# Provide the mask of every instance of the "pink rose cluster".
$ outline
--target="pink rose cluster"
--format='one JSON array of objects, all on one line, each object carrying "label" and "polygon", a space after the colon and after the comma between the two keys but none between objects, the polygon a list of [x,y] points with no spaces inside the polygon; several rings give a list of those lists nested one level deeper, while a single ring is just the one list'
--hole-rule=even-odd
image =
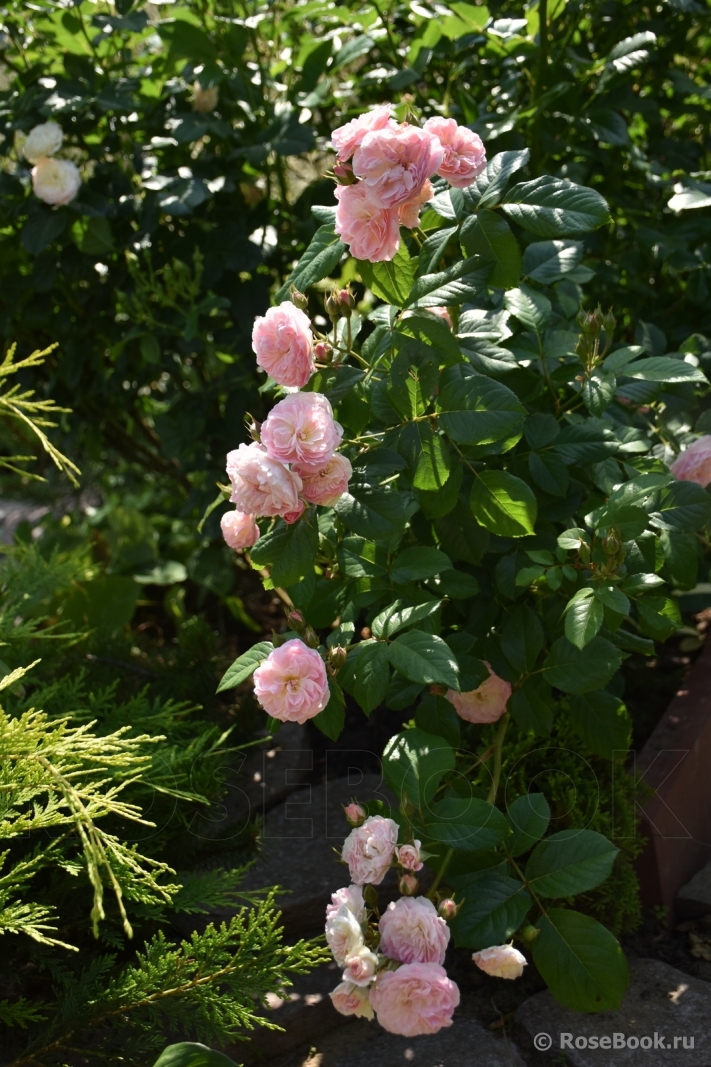
[{"label": "pink rose cluster", "polygon": [[705,435],[695,441],[681,453],[670,466],[671,472],[676,479],[695,482],[704,488],[711,484],[711,436]]},{"label": "pink rose cluster", "polygon": [[410,229],[418,225],[421,208],[435,195],[430,179],[435,175],[446,179],[453,188],[466,188],[486,166],[486,154],[482,141],[477,134],[453,120],[439,117],[428,119],[422,128],[393,120],[391,104],[384,103],[332,132],[332,142],[338,157],[334,172],[345,181],[334,190],[338,201],[335,228],[355,258],[372,262],[392,261],[400,246],[400,225]]},{"label": "pink rose cluster", "polygon": [[[343,436],[342,426],[335,421],[331,404],[322,393],[292,391],[274,406],[261,427],[261,441],[241,445],[227,455],[227,472],[232,488],[230,499],[238,510],[222,518],[222,529],[226,543],[237,551],[249,547],[260,537],[255,517],[280,517],[287,523],[293,523],[301,516],[307,504],[333,506],[346,490],[352,471],[350,461],[337,451]],[[287,300],[254,321],[253,343],[258,365],[284,387],[297,389],[306,385],[315,370],[313,337],[308,315]]]},{"label": "pink rose cluster", "polygon": [[334,1007],[342,1014],[377,1020],[389,1032],[408,1037],[435,1033],[452,1023],[452,1017],[460,999],[458,987],[449,979],[443,965],[450,936],[449,926],[433,903],[425,897],[403,896],[389,905],[376,922],[367,905],[363,885],[379,885],[389,869],[397,864],[407,872],[422,868],[419,841],[398,845],[398,825],[392,819],[376,815],[368,817],[352,829],[343,846],[342,857],[349,867],[352,884],[334,893],[326,911],[326,939],[338,965],[343,968],[342,981],[330,994]]}]

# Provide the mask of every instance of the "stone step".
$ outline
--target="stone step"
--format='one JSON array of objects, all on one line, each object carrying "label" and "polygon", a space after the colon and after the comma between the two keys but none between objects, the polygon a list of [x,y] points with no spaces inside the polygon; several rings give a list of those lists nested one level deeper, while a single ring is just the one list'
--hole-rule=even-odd
[{"label": "stone step", "polygon": [[[589,1014],[572,1011],[560,1005],[549,992],[540,993],[528,999],[516,1012],[516,1021],[528,1035],[531,1043],[527,1048],[543,1051],[550,1046],[550,1052],[545,1062],[560,1064],[562,1054],[573,1067],[706,1067],[711,1064],[711,984],[690,976],[660,961],[651,959],[632,959],[630,963],[630,983],[620,1010]],[[599,1048],[600,1037],[610,1038],[610,1047]],[[683,1037],[693,1040],[693,1048],[683,1048]],[[625,1047],[614,1047],[615,1034],[619,1043],[624,1035]],[[590,1038],[597,1038],[596,1047],[590,1047]],[[561,1035],[572,1035],[569,1044]],[[520,1047],[527,1052],[524,1041]]]}]

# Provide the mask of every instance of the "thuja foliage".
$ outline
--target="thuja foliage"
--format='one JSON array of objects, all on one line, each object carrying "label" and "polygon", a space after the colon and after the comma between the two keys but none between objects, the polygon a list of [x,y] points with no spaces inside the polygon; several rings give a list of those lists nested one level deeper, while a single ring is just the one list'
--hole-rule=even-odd
[{"label": "thuja foliage", "polygon": [[[462,905],[451,926],[455,944],[478,950],[519,937],[557,999],[576,1010],[606,1010],[619,1004],[626,985],[627,965],[613,934],[587,912],[571,908],[571,898],[595,889],[607,879],[620,852],[612,840],[590,827],[596,806],[574,805],[560,829],[561,789],[531,786],[514,766],[528,739],[539,745],[541,768],[555,724],[582,755],[593,753],[610,782],[627,752],[631,724],[621,696],[619,669],[630,652],[650,654],[680,621],[669,585],[693,586],[701,554],[698,533],[711,517],[711,499],[701,484],[675,480],[668,464],[689,441],[694,408],[709,386],[693,355],[653,355],[642,345],[619,344],[613,310],[581,311],[582,285],[592,274],[581,236],[610,222],[605,200],[592,189],[546,175],[527,180],[529,153],[525,150],[496,154],[468,188],[452,189],[440,180],[417,231],[402,230],[399,250],[386,263],[352,262],[352,270],[368,290],[358,312],[328,300],[333,354],[305,386],[328,396],[345,431],[342,447],[354,467],[348,488],[331,508],[308,508],[300,519],[264,521],[250,557],[300,610],[289,617],[313,648],[318,642],[330,670],[331,700],[313,721],[334,739],[343,726],[344,689],[368,716],[381,706],[414,710],[412,721],[384,749],[384,772],[400,803],[390,814],[401,824],[401,840],[420,839],[431,858],[437,890],[455,892]],[[449,697],[479,689],[493,671],[513,692],[495,727],[456,711]],[[324,248],[339,249],[328,210],[318,208],[321,229],[290,279],[302,291],[319,282]],[[239,684],[271,651],[265,641],[232,665],[221,686]],[[626,790],[625,827],[607,826],[612,838],[630,830],[632,793]],[[453,329],[430,308],[447,309]]]}]

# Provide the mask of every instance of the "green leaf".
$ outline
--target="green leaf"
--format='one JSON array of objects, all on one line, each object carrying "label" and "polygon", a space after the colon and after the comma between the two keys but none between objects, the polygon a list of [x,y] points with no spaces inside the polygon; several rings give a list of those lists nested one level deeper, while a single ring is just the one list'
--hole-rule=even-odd
[{"label": "green leaf", "polygon": [[339,686],[333,678],[329,678],[329,685],[330,695],[329,702],[323,710],[311,720],[320,731],[331,740],[337,740],[343,729],[345,721],[345,699]]},{"label": "green leaf", "polygon": [[445,362],[449,364],[460,362],[462,358],[458,341],[445,321],[437,315],[425,308],[409,313],[407,317],[399,322],[395,336],[404,335],[418,340],[435,349],[439,358],[439,362]]},{"label": "green leaf", "polygon": [[494,847],[499,844],[507,832],[508,826],[505,816],[493,805],[476,797],[448,797],[436,803],[425,815],[427,837],[460,851],[472,852]]},{"label": "green leaf", "polygon": [[489,534],[474,518],[469,507],[461,499],[449,513],[435,521],[435,527],[441,546],[452,558],[472,564],[478,564],[487,550],[489,543]]},{"label": "green leaf", "polygon": [[532,451],[529,456],[528,466],[534,481],[543,490],[553,496],[565,496],[568,488],[570,479],[566,465],[560,457],[552,452],[544,452],[540,453]]},{"label": "green leaf", "polygon": [[638,360],[624,369],[624,374],[628,377],[641,380],[654,382],[673,383],[695,381],[708,384],[708,380],[703,372],[697,367],[683,360],[666,357],[656,357]]},{"label": "green leaf", "polygon": [[518,856],[528,851],[546,833],[550,820],[550,807],[543,793],[530,793],[517,798],[508,808],[508,818],[514,834],[505,841],[507,851],[513,856]]},{"label": "green leaf", "polygon": [[113,236],[109,223],[106,218],[99,216],[81,220],[72,228],[79,248],[83,253],[96,256],[103,255],[113,250],[114,246]]},{"label": "green leaf", "polygon": [[508,661],[520,673],[529,672],[533,669],[544,642],[543,626],[537,613],[528,605],[517,605],[512,610],[503,628],[501,638],[501,648]]},{"label": "green leaf", "polygon": [[360,643],[355,672],[355,683],[352,690],[353,696],[367,716],[377,707],[384,702],[390,678],[389,662],[387,645],[380,641],[366,641]]},{"label": "green leaf", "polygon": [[529,149],[505,151],[497,154],[487,163],[485,171],[477,177],[474,187],[478,196],[478,207],[487,208],[495,206],[500,203],[502,194],[511,175],[526,165],[530,157]]},{"label": "green leaf", "polygon": [[463,478],[463,465],[457,461],[452,468],[444,485],[438,490],[418,490],[418,497],[422,511],[426,518],[431,520],[443,517],[453,510],[458,502],[460,490]]},{"label": "green leaf", "polygon": [[589,916],[561,908],[552,908],[536,924],[541,933],[532,944],[532,952],[535,964],[555,998],[568,1009],[584,1012],[617,1010],[620,1006],[629,979],[629,968],[619,943],[604,926]]},{"label": "green leaf", "polygon": [[466,599],[476,596],[480,591],[480,587],[476,578],[468,573],[452,569],[444,572],[436,578],[428,580],[426,584],[428,589],[442,597],[447,597],[453,600]]},{"label": "green leaf", "polygon": [[451,461],[449,449],[446,440],[439,434],[434,432],[429,422],[418,422],[411,424],[416,436],[418,452],[412,483],[415,489],[424,491],[439,492],[449,479]]},{"label": "green leaf", "polygon": [[411,259],[404,241],[391,261],[372,263],[365,261],[357,261],[358,269],[364,284],[370,288],[374,294],[395,307],[404,308],[408,304],[413,286],[415,265]]},{"label": "green leaf", "polygon": [[62,209],[55,211],[38,208],[29,214],[21,233],[21,240],[24,248],[31,256],[37,256],[55,240],[64,230],[67,219],[67,212]]},{"label": "green leaf", "polygon": [[429,274],[435,273],[450,239],[457,231],[458,227],[448,227],[434,231],[423,243],[418,254],[418,266],[416,274],[417,278]]},{"label": "green leaf", "polygon": [[405,528],[406,519],[403,498],[399,492],[391,487],[382,487],[354,477],[349,484],[349,492],[343,494],[334,509],[341,520],[350,530],[370,540],[387,540],[401,536]]},{"label": "green leaf", "polygon": [[616,391],[616,379],[614,373],[604,368],[598,368],[584,381],[582,392],[583,401],[588,410],[595,416],[600,416],[614,399]]},{"label": "green leaf", "polygon": [[454,769],[455,757],[453,749],[442,738],[415,728],[401,732],[390,739],[383,752],[383,765],[386,781],[395,794],[400,804],[407,798],[419,809],[425,809],[437,790],[443,776]]},{"label": "green leaf", "polygon": [[537,333],[542,334],[550,318],[552,309],[551,304],[546,296],[527,286],[523,285],[519,288],[513,289],[505,294],[504,307],[521,322]]},{"label": "green leaf", "polygon": [[579,649],[585,648],[599,631],[602,625],[604,616],[603,605],[594,597],[593,590],[588,587],[578,591],[568,603],[565,610],[565,634],[569,642]]},{"label": "green leaf", "polygon": [[416,710],[415,723],[418,728],[427,733],[442,737],[455,748],[459,747],[461,738],[460,719],[452,703],[444,696],[428,693],[423,696]]},{"label": "green leaf", "polygon": [[537,735],[545,737],[551,733],[553,720],[552,716],[553,702],[550,687],[537,676],[525,680],[523,685],[515,689],[508,703],[509,710],[518,727],[525,731],[531,730]]},{"label": "green leaf", "polygon": [[526,869],[526,879],[536,894],[545,897],[568,897],[591,890],[601,884],[609,875],[619,850],[603,835],[587,829],[567,829],[552,835],[537,845],[528,861]]},{"label": "green leaf", "polygon": [[462,444],[483,445],[502,441],[514,443],[520,437],[526,412],[518,397],[507,387],[484,375],[478,374],[464,364],[445,369],[440,376],[440,391],[437,401],[440,425],[452,440]]},{"label": "green leaf", "polygon": [[409,606],[402,600],[397,600],[376,616],[371,625],[372,633],[379,638],[388,638],[405,628],[413,625],[433,615],[441,606],[441,600],[429,600],[421,604]]},{"label": "green leaf", "polygon": [[554,416],[542,413],[534,413],[527,419],[524,431],[525,439],[533,450],[543,448],[554,441],[560,432],[560,425]]},{"label": "green leaf", "polygon": [[237,1067],[236,1062],[218,1051],[213,1050],[202,1044],[190,1042],[182,1042],[167,1047],[155,1062],[154,1067]]},{"label": "green leaf", "polygon": [[407,306],[428,307],[445,306],[461,304],[486,287],[490,267],[478,257],[470,257],[453,265],[444,271],[423,275],[416,280],[409,296]]},{"label": "green leaf", "polygon": [[448,556],[436,548],[425,546],[420,546],[406,549],[398,555],[392,563],[391,572],[392,579],[395,584],[399,584],[426,579],[452,568],[452,564]]},{"label": "green leaf", "polygon": [[400,635],[388,646],[390,661],[393,667],[410,681],[426,685],[441,684],[453,689],[459,690],[458,673],[458,663],[445,641],[438,636],[415,630]]},{"label": "green leaf", "polygon": [[570,704],[569,713],[571,724],[580,738],[592,752],[607,759],[619,758],[629,750],[631,729],[631,720],[623,702],[604,688],[590,693],[580,695]]},{"label": "green leaf", "polygon": [[262,661],[267,658],[274,646],[270,641],[262,641],[253,646],[235,660],[224,675],[217,689],[218,693],[237,686],[250,677]]},{"label": "green leaf", "polygon": [[331,223],[319,227],[304,254],[274,297],[274,303],[279,304],[287,299],[291,286],[304,293],[310,287],[330,275],[337,265],[347,248],[333,231]]},{"label": "green leaf", "polygon": [[507,289],[517,285],[520,277],[522,265],[521,251],[513,234],[505,220],[495,212],[480,208],[477,213],[469,217],[463,225],[460,238],[462,246],[467,256],[480,256],[486,262],[491,264],[491,269],[488,279],[488,286]]},{"label": "green leaf", "polygon": [[610,218],[608,206],[603,197],[595,191],[567,180],[544,175],[531,181],[516,185],[505,195],[502,205],[503,211],[525,229],[543,238],[553,238],[589,232],[607,223]]},{"label": "green leaf", "polygon": [[522,537],[533,533],[537,516],[537,504],[533,492],[522,480],[504,471],[486,470],[477,474],[471,491],[470,504],[473,515],[479,524],[498,536]]},{"label": "green leaf", "polygon": [[681,620],[678,603],[674,600],[661,596],[644,596],[636,601],[636,607],[642,631],[649,636],[658,641],[664,641],[680,626]]},{"label": "green leaf", "polygon": [[621,591],[619,587],[610,583],[606,583],[596,588],[594,595],[605,607],[614,612],[624,615],[628,614],[630,607],[630,603],[628,597]]},{"label": "green leaf", "polygon": [[271,580],[275,586],[286,587],[297,584],[301,579],[313,573],[314,564],[318,548],[318,532],[315,524],[303,517],[293,524],[286,524],[281,519],[275,529],[259,538],[251,550],[251,561],[261,567],[268,565],[271,569]]},{"label": "green leaf", "polygon": [[583,246],[582,242],[554,240],[538,242],[533,242],[526,247],[523,258],[523,272],[531,279],[544,284],[550,284],[558,280],[579,265],[583,254]]},{"label": "green leaf", "polygon": [[531,904],[531,899],[522,882],[498,871],[473,875],[452,876],[450,880],[457,893],[457,898],[464,898],[459,912],[450,924],[455,946],[477,950],[504,943],[511,939],[524,920]]},{"label": "green leaf", "polygon": [[605,686],[619,669],[622,658],[618,649],[607,640],[598,636],[593,638],[583,650],[577,648],[565,637],[559,638],[553,645],[543,667],[546,681],[557,688],[567,692],[576,694],[587,693]]},{"label": "green leaf", "polygon": [[663,529],[670,529],[682,532],[694,532],[706,524],[711,517],[711,498],[706,490],[696,483],[688,481],[675,481],[662,491],[659,510],[649,516],[650,525]]},{"label": "green leaf", "polygon": [[605,369],[617,373],[621,372],[623,368],[643,354],[644,350],[643,346],[627,346],[616,350],[606,357],[603,365]]}]

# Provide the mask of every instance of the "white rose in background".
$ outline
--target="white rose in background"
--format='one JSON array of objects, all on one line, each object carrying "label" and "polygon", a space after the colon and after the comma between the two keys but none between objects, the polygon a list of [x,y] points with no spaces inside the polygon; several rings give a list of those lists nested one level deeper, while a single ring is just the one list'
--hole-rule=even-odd
[{"label": "white rose in background", "polygon": [[81,185],[81,179],[79,171],[75,164],[68,160],[60,160],[48,158],[43,158],[32,169],[32,181],[34,194],[44,202],[53,206],[62,206],[67,204],[75,198]]},{"label": "white rose in background", "polygon": [[61,147],[63,140],[63,131],[57,123],[51,121],[36,126],[30,131],[21,147],[22,154],[27,161],[34,164],[45,158],[53,156]]}]

